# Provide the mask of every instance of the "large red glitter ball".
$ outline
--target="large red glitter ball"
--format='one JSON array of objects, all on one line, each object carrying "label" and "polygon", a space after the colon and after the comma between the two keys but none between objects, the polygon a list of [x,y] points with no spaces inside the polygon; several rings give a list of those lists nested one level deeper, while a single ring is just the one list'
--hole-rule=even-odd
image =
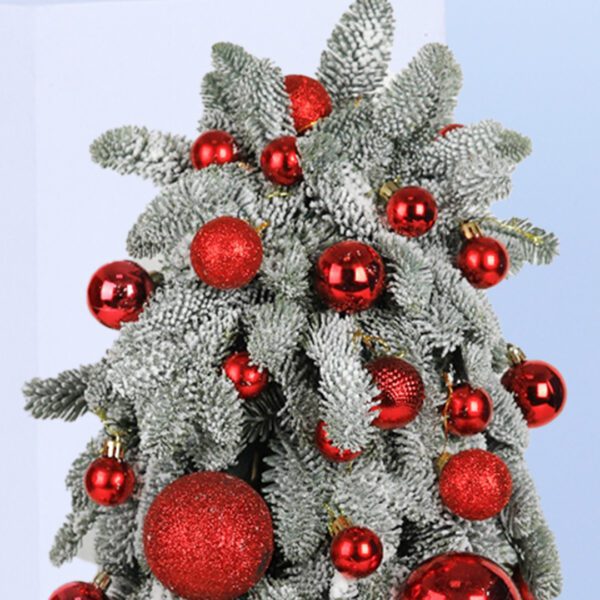
[{"label": "large red glitter ball", "polygon": [[378,536],[368,528],[354,526],[343,530],[334,537],[330,550],[330,554],[334,567],[344,575],[350,578],[364,578],[375,572],[381,563],[383,556],[383,546]]},{"label": "large red glitter ball", "polygon": [[285,77],[285,88],[290,98],[293,118],[295,127],[297,132],[301,133],[313,127],[316,122],[330,114],[332,110],[332,101],[326,89],[318,80],[302,75],[289,75]]},{"label": "large red glitter ball", "polygon": [[223,366],[226,374],[230,380],[234,383],[236,389],[242,398],[247,399],[255,398],[264,390],[268,383],[269,379],[268,371],[251,364],[251,359],[248,352],[237,352],[230,355],[225,361]]},{"label": "large red glitter ball", "polygon": [[315,286],[318,293],[328,306],[336,311],[352,313],[367,309],[372,306],[385,289],[385,270],[383,262],[379,254],[371,247],[363,243],[355,241],[344,241],[335,244],[326,249],[320,256],[316,265],[316,275]]},{"label": "large red glitter ball", "polygon": [[487,289],[497,284],[505,278],[510,266],[510,261],[508,253],[504,245],[493,238],[481,236],[464,241],[457,258],[457,265],[472,286],[479,289]]},{"label": "large red glitter ball", "polygon": [[199,229],[192,242],[190,250],[191,263],[198,277],[206,284],[220,289],[230,289],[243,287],[252,281],[260,269],[263,257],[263,248],[261,239],[256,230],[243,220],[229,216],[223,216],[208,222]]},{"label": "large red glitter ball", "polygon": [[93,584],[82,582],[72,582],[62,586],[51,594],[49,600],[106,600],[106,595],[100,588]]},{"label": "large red glitter ball", "polygon": [[92,462],[86,472],[84,479],[84,486],[89,497],[98,504],[105,506],[116,506],[124,503],[132,496],[135,486],[136,480],[134,471],[128,463],[113,457],[101,457]]},{"label": "large red glitter ball", "polygon": [[398,189],[390,198],[387,205],[387,215],[388,223],[394,231],[404,236],[413,238],[421,236],[428,232],[434,225],[437,219],[438,213],[437,205],[434,198],[426,189],[414,185]]},{"label": "large red glitter ball", "polygon": [[264,149],[261,156],[261,167],[264,174],[269,180],[279,185],[286,186],[291,186],[299,182],[302,178],[303,174],[296,142],[296,138],[292,136],[285,136],[274,140],[267,145]]},{"label": "large red glitter ball", "polygon": [[87,300],[90,311],[99,322],[110,328],[119,329],[123,323],[137,320],[154,289],[154,282],[148,273],[140,266],[132,261],[117,261],[107,264],[98,269],[91,278],[87,291]]},{"label": "large red glitter ball", "polygon": [[445,506],[453,513],[465,519],[472,520],[484,520],[495,516],[501,512],[509,502],[512,492],[512,478],[509,470],[505,463],[497,456],[487,451],[479,449],[472,449],[460,452],[451,457],[442,470],[439,481],[439,486],[441,498]]},{"label": "large red glitter ball", "polygon": [[355,459],[362,454],[362,451],[343,450],[333,445],[328,435],[326,423],[322,420],[320,420],[317,425],[315,433],[315,443],[317,448],[324,457],[330,461],[340,463],[349,462]]},{"label": "large red glitter ball", "polygon": [[508,573],[501,567],[489,559],[478,555],[467,553],[450,553],[436,556],[423,563],[411,573],[395,600],[521,600],[520,594]]},{"label": "large red glitter ball", "polygon": [[394,356],[386,356],[375,359],[366,366],[380,391],[379,395],[374,398],[374,402],[379,402],[372,410],[379,411],[378,417],[373,421],[373,425],[385,430],[403,427],[416,418],[422,408],[425,397],[425,390],[422,378],[417,370],[408,362]]},{"label": "large red glitter ball", "polygon": [[232,600],[245,594],[262,578],[270,563],[274,548],[272,520],[268,507],[260,495],[241,479],[227,474],[215,472],[200,472],[180,478],[168,486],[156,497],[147,514],[144,526],[144,545],[145,555],[152,572],[163,585],[177,595],[187,600]]},{"label": "large red glitter ball", "polygon": [[512,392],[526,419],[527,423],[530,428],[540,427],[549,423],[557,417],[564,408],[567,394],[565,381],[559,371],[551,365],[542,361],[526,360],[508,369],[502,378],[502,383],[506,389]]},{"label": "large red glitter ball", "polygon": [[518,567],[513,577],[515,584],[521,595],[522,600],[536,600],[527,582],[523,576],[520,569]]},{"label": "large red glitter ball", "polygon": [[467,436],[483,432],[490,423],[493,412],[493,402],[488,393],[483,389],[474,389],[467,382],[454,387],[445,409],[448,431],[456,436]]},{"label": "large red glitter ball", "polygon": [[219,130],[209,130],[200,135],[194,143],[191,149],[190,158],[195,169],[202,169],[212,164],[224,164],[236,161],[239,156],[238,146],[235,139],[229,133]]}]

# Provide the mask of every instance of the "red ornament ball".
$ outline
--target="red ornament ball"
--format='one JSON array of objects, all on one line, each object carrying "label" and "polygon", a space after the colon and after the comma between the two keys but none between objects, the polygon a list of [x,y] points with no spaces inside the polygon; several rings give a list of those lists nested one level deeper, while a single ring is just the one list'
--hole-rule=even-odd
[{"label": "red ornament ball", "polygon": [[244,481],[228,474],[213,472],[199,472],[180,478],[168,486],[156,497],[147,514],[144,526],[144,545],[145,555],[152,572],[167,589],[186,600],[232,600],[246,594],[264,575],[271,561],[274,546],[272,521],[268,507],[260,495]]},{"label": "red ornament ball", "polygon": [[386,356],[375,359],[366,366],[380,391],[373,401],[379,403],[372,409],[380,412],[372,424],[381,429],[386,430],[401,428],[408,424],[420,413],[425,397],[425,390],[422,378],[417,370],[409,363],[399,358],[391,356]]},{"label": "red ornament ball", "polygon": [[398,189],[390,198],[387,205],[387,215],[388,223],[394,231],[404,236],[413,238],[421,236],[428,232],[434,225],[437,219],[438,213],[437,205],[433,196],[424,188],[413,186]]},{"label": "red ornament ball", "polygon": [[319,420],[315,433],[315,443],[317,448],[324,457],[331,462],[342,463],[349,462],[355,459],[362,454],[362,451],[343,450],[333,445],[328,435],[326,423],[322,420]]},{"label": "red ornament ball", "polygon": [[355,241],[342,241],[327,248],[319,257],[316,266],[316,274],[315,287],[322,300],[331,308],[340,312],[353,313],[367,309],[372,306],[382,293],[385,286],[385,267],[379,254],[371,247],[363,243]]},{"label": "red ornament ball", "polygon": [[564,407],[567,395],[565,382],[559,371],[551,365],[542,361],[526,360],[511,367],[502,378],[502,383],[506,389],[512,392],[525,417],[527,423],[530,428],[540,427],[551,422],[560,414]]},{"label": "red ornament ball", "polygon": [[244,351],[231,354],[224,362],[224,369],[227,376],[234,384],[238,392],[242,398],[247,399],[255,398],[264,390],[268,383],[269,379],[269,375],[266,369],[260,369],[256,366],[251,364],[251,359],[249,353]]},{"label": "red ornament ball", "polygon": [[72,582],[62,586],[51,594],[49,600],[108,600],[105,594],[100,588],[94,584],[82,582]]},{"label": "red ornament ball", "polygon": [[325,87],[316,79],[302,75],[289,75],[285,77],[285,87],[290,99],[294,123],[296,131],[300,133],[310,129],[321,119],[328,116],[332,110],[332,101]]},{"label": "red ornament ball", "polygon": [[341,531],[333,539],[330,550],[330,554],[333,565],[339,572],[349,578],[364,578],[375,572],[381,563],[383,556],[383,546],[378,536],[368,528],[352,526]]},{"label": "red ornament ball", "polygon": [[219,289],[230,289],[243,287],[252,281],[260,269],[263,257],[263,248],[261,239],[257,232],[247,223],[241,219],[229,216],[223,216],[208,222],[199,229],[192,242],[190,250],[192,266],[200,279],[206,284]]},{"label": "red ornament ball", "polygon": [[463,244],[457,258],[457,265],[472,286],[479,289],[486,289],[494,286],[504,279],[510,267],[510,258],[504,245],[491,237],[478,236],[467,240]]},{"label": "red ornament ball", "polygon": [[518,590],[521,595],[521,600],[536,600],[521,572],[518,568],[515,573],[513,578],[516,586]]},{"label": "red ornament ball", "polygon": [[411,573],[395,600],[521,600],[518,590],[508,574],[504,569],[492,561],[484,557],[468,553],[450,553],[436,556],[423,563]]},{"label": "red ornament ball", "polygon": [[155,285],[150,275],[140,266],[132,261],[117,261],[107,264],[98,269],[91,278],[87,291],[87,300],[90,311],[99,322],[108,327],[115,329],[119,329],[123,323],[135,321],[138,319],[154,289]]},{"label": "red ornament ball", "polygon": [[483,432],[491,421],[493,413],[493,403],[491,398],[485,390],[472,388],[469,384],[463,383],[454,387],[445,409],[448,431],[456,436],[467,436]]},{"label": "red ornament ball", "polygon": [[93,461],[87,470],[84,479],[84,484],[87,494],[94,502],[103,506],[113,506],[120,505],[128,501],[133,494],[136,481],[135,473],[128,463],[113,457],[104,456]]},{"label": "red ornament ball", "polygon": [[512,492],[512,478],[509,470],[505,463],[497,456],[487,451],[479,449],[473,449],[460,452],[451,457],[444,467],[440,475],[439,486],[442,501],[447,508],[456,515],[469,520],[484,520],[495,516],[501,512],[509,502]]},{"label": "red ornament ball", "polygon": [[200,135],[194,143],[191,150],[190,158],[195,169],[202,169],[207,167],[212,164],[224,164],[236,161],[240,157],[236,140],[227,132],[219,130],[209,130]]},{"label": "red ornament ball", "polygon": [[464,125],[456,123],[455,123],[444,126],[439,132],[439,136],[443,137],[447,137],[445,136],[452,131],[459,129],[464,128]]},{"label": "red ornament ball", "polygon": [[275,183],[282,186],[291,186],[299,182],[302,178],[303,173],[300,162],[300,158],[296,143],[296,138],[292,136],[285,136],[274,140],[267,145],[263,151],[261,157],[261,168],[266,178]]}]

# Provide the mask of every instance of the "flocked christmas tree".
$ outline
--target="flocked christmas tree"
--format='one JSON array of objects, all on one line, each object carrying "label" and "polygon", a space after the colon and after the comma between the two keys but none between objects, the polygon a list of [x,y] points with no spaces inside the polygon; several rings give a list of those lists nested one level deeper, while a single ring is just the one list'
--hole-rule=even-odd
[{"label": "flocked christmas tree", "polygon": [[26,385],[27,408],[35,417],[73,420],[89,411],[102,418],[102,432],[75,461],[67,481],[74,506],[50,554],[55,565],[75,557],[85,536],[92,536],[101,573],[94,584],[67,584],[52,599],[151,598],[287,600],[337,598],[548,600],[560,594],[561,578],[557,553],[523,458],[529,427],[545,424],[560,413],[566,394],[560,374],[547,363],[526,360],[520,349],[506,344],[484,291],[527,262],[548,263],[556,252],[556,239],[522,219],[498,220],[490,213],[490,203],[509,195],[511,170],[531,152],[528,139],[489,120],[464,127],[451,122],[462,74],[446,46],[426,45],[403,73],[387,76],[394,22],[389,0],[356,0],[333,33],[316,77],[285,76],[269,60],[259,60],[231,43],[214,46],[214,69],[203,81],[204,113],[197,142],[132,126],[109,131],[92,144],[92,159],[105,167],[150,178],[162,189],[128,234],[128,253],[136,259],[159,259],[160,276],[126,260],[105,266],[93,276],[88,292],[90,308],[99,321],[122,331],[103,361]]}]

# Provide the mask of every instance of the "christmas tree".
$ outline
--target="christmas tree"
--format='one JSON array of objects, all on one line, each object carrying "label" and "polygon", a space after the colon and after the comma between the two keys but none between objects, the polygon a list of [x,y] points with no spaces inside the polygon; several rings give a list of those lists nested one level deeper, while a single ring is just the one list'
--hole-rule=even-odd
[{"label": "christmas tree", "polygon": [[102,166],[152,179],[161,190],[130,231],[126,248],[133,259],[161,264],[157,274],[130,260],[107,264],[95,273],[88,287],[89,308],[101,323],[121,332],[102,361],[26,385],[27,408],[35,417],[73,420],[90,411],[101,419],[101,432],[75,461],[67,479],[73,509],[57,536],[50,558],[57,566],[75,557],[85,536],[93,538],[100,573],[94,583],[69,583],[51,596],[52,600],[182,598],[192,600],[273,600],[341,598],[549,600],[560,594],[561,578],[557,552],[524,460],[529,428],[549,423],[563,408],[566,392],[560,373],[547,363],[527,359],[521,350],[505,341],[485,291],[527,263],[548,264],[557,251],[557,240],[525,219],[497,220],[490,204],[510,194],[512,170],[530,151],[530,140],[490,120],[466,126],[451,122],[462,74],[446,46],[426,45],[400,75],[387,74],[394,24],[389,0],[356,0],[333,31],[315,78],[284,74],[270,61],[255,58],[239,46],[221,43],[213,49],[214,70],[203,79],[204,112],[196,141],[132,126],[107,132],[91,145],[92,158]]}]

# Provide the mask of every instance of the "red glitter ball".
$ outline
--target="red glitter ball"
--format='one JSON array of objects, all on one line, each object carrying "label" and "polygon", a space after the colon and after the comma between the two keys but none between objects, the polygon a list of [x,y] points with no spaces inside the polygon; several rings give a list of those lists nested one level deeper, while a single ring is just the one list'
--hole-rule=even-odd
[{"label": "red glitter ball", "polygon": [[434,225],[437,219],[438,213],[437,205],[434,198],[426,189],[415,186],[409,186],[397,190],[389,199],[386,210],[388,222],[394,231],[404,236],[413,238],[421,236],[428,232]]},{"label": "red glitter ball", "polygon": [[239,155],[236,141],[229,133],[219,130],[209,130],[200,135],[194,143],[192,147],[190,157],[194,168],[198,169],[202,169],[212,164],[224,164],[236,161]]},{"label": "red glitter ball", "polygon": [[313,127],[316,122],[330,114],[332,110],[332,101],[326,89],[318,80],[302,75],[289,75],[285,77],[285,84],[286,90],[290,98],[294,123],[297,132],[301,133]]},{"label": "red glitter ball", "polygon": [[493,411],[493,403],[491,398],[487,392],[483,389],[474,389],[467,383],[456,385],[453,390],[445,411],[448,419],[448,431],[453,434],[459,436],[467,436],[483,432],[487,427],[492,419]]},{"label": "red glitter ball", "polygon": [[327,433],[326,424],[323,420],[320,420],[315,431],[315,444],[322,455],[327,459],[333,462],[342,463],[352,461],[362,454],[362,451],[341,450],[341,449],[333,445]]},{"label": "red glitter ball", "polygon": [[262,242],[259,235],[249,224],[242,220],[231,216],[223,216],[208,222],[199,229],[192,242],[190,250],[192,266],[200,279],[208,285],[221,289],[241,288],[251,282],[259,271],[263,257],[263,251]]},{"label": "red glitter ball", "polygon": [[93,584],[82,582],[73,582],[64,585],[51,594],[49,600],[106,600],[106,595],[100,588]]},{"label": "red glitter ball", "polygon": [[479,236],[465,241],[462,246],[457,259],[457,265],[472,286],[479,289],[487,289],[497,284],[505,278],[510,266],[510,261],[508,253],[504,245],[490,237]]},{"label": "red glitter ball", "polygon": [[227,376],[234,384],[241,397],[245,399],[251,399],[257,397],[264,390],[268,383],[269,379],[268,371],[265,369],[260,369],[256,366],[252,365],[250,356],[248,352],[236,352],[229,356],[225,361],[223,366]]},{"label": "red glitter ball", "polygon": [[261,157],[261,168],[266,178],[279,185],[286,186],[291,186],[299,182],[302,178],[303,174],[296,142],[296,138],[292,136],[286,136],[274,140],[267,145],[263,151]]},{"label": "red glitter ball", "polygon": [[459,129],[464,128],[464,125],[456,123],[455,123],[444,126],[439,132],[439,136],[444,137],[450,132]]},{"label": "red glitter ball", "polygon": [[134,472],[128,463],[113,457],[102,457],[93,461],[87,470],[84,479],[84,486],[89,497],[98,504],[105,506],[116,506],[124,503],[132,496],[135,486],[136,480]]},{"label": "red glitter ball", "polygon": [[501,512],[509,502],[512,492],[512,478],[509,470],[505,463],[497,456],[487,451],[479,449],[473,449],[460,452],[451,457],[441,472],[439,483],[440,495],[445,506],[453,513],[465,519],[472,520],[484,520],[495,516]]},{"label": "red glitter ball", "polygon": [[521,572],[518,567],[514,575],[514,581],[521,595],[522,600],[536,600]]},{"label": "red glitter ball", "polygon": [[145,555],[152,572],[167,589],[187,600],[232,600],[245,594],[262,578],[270,563],[274,547],[272,522],[269,510],[261,496],[242,480],[227,474],[215,472],[201,472],[182,477],[168,486],[156,497],[147,514],[144,526],[144,545]]},{"label": "red glitter ball", "polygon": [[350,578],[364,578],[375,572],[381,563],[383,556],[383,546],[378,536],[368,528],[354,526],[345,529],[336,535],[331,544],[330,555],[335,568],[344,575]]}]

